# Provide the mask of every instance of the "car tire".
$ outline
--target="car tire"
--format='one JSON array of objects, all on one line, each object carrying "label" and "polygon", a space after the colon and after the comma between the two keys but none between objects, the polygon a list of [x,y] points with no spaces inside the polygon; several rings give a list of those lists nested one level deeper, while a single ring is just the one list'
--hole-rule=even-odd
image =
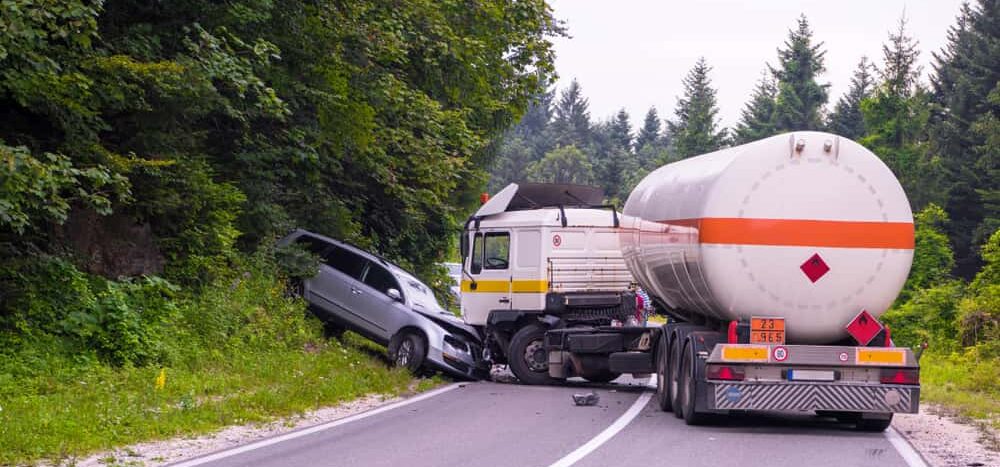
[{"label": "car tire", "polygon": [[692,345],[689,341],[684,347],[681,364],[681,377],[683,381],[681,398],[683,409],[683,417],[687,425],[701,425],[706,423],[709,417],[707,414],[696,412],[697,390],[697,378]]},{"label": "car tire", "polygon": [[532,385],[538,385],[553,384],[556,380],[548,375],[547,353],[544,347],[544,338],[547,328],[540,324],[531,324],[522,328],[513,336],[508,351],[508,361],[511,370],[521,383]]},{"label": "car tire", "polygon": [[400,337],[398,342],[390,358],[395,366],[407,369],[410,372],[415,375],[420,376],[426,355],[426,341],[422,336],[412,332],[408,332]]},{"label": "car tire", "polygon": [[657,403],[662,412],[670,412],[672,408],[669,376],[669,365],[670,361],[669,356],[668,337],[664,332],[661,336],[657,345],[657,357],[656,361],[657,367],[657,372],[656,376],[657,380],[656,395]]}]

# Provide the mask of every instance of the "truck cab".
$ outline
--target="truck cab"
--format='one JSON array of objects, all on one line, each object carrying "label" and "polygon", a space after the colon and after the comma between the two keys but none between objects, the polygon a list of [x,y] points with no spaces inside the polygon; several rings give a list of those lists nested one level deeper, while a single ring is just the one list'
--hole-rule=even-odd
[{"label": "truck cab", "polygon": [[[588,325],[599,326],[625,321],[635,310],[634,282],[625,264],[618,241],[619,214],[614,207],[600,204],[604,195],[597,188],[563,184],[511,184],[485,203],[466,223],[461,242],[463,274],[461,285],[461,310],[465,322],[480,329],[484,334],[490,359],[496,363],[507,363],[522,382],[540,384],[552,382],[549,358],[544,346],[544,334],[550,330]],[[570,374],[605,381],[612,376],[606,369],[592,370],[577,366]]]}]

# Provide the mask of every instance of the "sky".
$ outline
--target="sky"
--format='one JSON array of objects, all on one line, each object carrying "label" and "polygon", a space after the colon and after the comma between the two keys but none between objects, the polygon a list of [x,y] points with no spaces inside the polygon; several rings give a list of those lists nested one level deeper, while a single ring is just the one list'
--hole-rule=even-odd
[{"label": "sky", "polygon": [[605,120],[623,107],[630,115],[633,128],[638,127],[650,106],[655,106],[661,118],[672,118],[677,98],[683,94],[682,79],[702,55],[713,68],[710,76],[717,93],[722,126],[733,127],[739,120],[740,112],[768,63],[777,66],[777,48],[782,45],[800,14],[806,14],[814,34],[813,39],[824,43],[826,72],[819,76],[819,83],[831,83],[828,109],[848,90],[851,76],[862,56],[866,55],[881,67],[883,45],[905,11],[908,32],[918,41],[924,82],[932,68],[931,51],[938,51],[945,45],[947,29],[955,23],[962,0],[686,0],[550,0],[556,18],[564,22],[570,37],[554,39],[559,90],[576,77],[590,103],[592,121]]}]

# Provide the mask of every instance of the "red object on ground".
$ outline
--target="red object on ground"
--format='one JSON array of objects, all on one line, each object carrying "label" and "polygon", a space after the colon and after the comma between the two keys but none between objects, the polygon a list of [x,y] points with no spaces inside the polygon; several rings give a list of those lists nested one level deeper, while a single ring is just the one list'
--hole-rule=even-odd
[{"label": "red object on ground", "polygon": [[847,332],[862,346],[868,345],[875,336],[884,329],[883,325],[873,316],[866,310],[862,310],[846,327]]}]

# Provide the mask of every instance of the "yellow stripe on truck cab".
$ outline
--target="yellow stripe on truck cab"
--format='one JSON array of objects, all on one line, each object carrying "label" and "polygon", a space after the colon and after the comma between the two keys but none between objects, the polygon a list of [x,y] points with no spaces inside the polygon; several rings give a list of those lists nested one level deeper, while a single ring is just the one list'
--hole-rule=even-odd
[{"label": "yellow stripe on truck cab", "polygon": [[518,293],[544,293],[548,291],[548,281],[543,279],[538,280],[480,280],[476,281],[476,289],[472,289],[472,281],[467,280],[463,280],[461,284],[461,289],[462,293],[505,293],[509,292]]}]

